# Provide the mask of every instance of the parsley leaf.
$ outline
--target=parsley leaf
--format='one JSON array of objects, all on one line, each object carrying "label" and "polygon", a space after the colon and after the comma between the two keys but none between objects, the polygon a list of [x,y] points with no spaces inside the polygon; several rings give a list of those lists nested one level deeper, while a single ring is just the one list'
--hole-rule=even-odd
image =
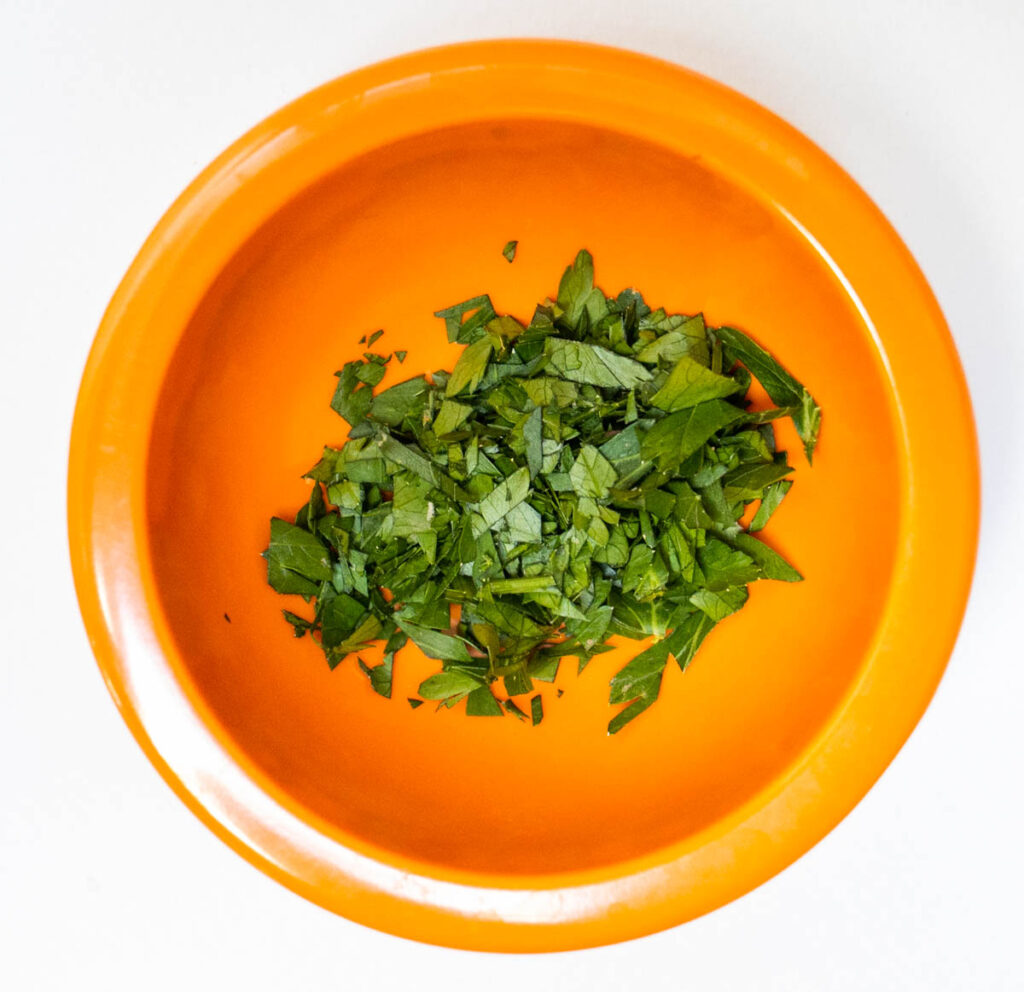
[{"label": "parsley leaf", "polygon": [[322,581],[330,579],[332,575],[332,568],[328,549],[316,536],[301,528],[290,524],[279,518],[272,518],[270,543],[265,555],[270,564],[288,572],[294,573],[310,581]]},{"label": "parsley leaf", "polygon": [[821,424],[821,411],[811,395],[772,355],[741,331],[730,327],[721,327],[716,330],[716,336],[727,348],[734,358],[743,363],[762,385],[774,403],[781,407],[793,407],[791,417],[804,446],[807,459],[811,463]]},{"label": "parsley leaf", "polygon": [[545,342],[545,352],[548,362],[548,368],[557,375],[570,381],[604,387],[629,389],[651,379],[651,374],[642,364],[609,351],[602,347],[568,339],[549,337]]},{"label": "parsley leaf", "polygon": [[694,406],[708,400],[726,397],[740,390],[741,384],[734,380],[718,374],[684,354],[676,362],[667,380],[651,398],[651,404],[670,413]]},{"label": "parsley leaf", "polygon": [[780,504],[792,485],[792,480],[785,480],[766,486],[761,496],[758,509],[748,528],[750,534],[763,529]]}]

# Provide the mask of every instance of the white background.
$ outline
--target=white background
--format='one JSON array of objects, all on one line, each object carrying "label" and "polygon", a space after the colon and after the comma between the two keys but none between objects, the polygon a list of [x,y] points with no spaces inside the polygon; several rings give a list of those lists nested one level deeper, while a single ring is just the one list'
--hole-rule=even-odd
[{"label": "white background", "polygon": [[[343,3],[177,0],[173,3],[0,1],[0,643],[0,985],[7,989],[463,989],[625,989],[784,992],[1022,989],[1021,924],[1024,714],[1022,463],[1024,459],[1024,140],[1022,134],[1024,6],[1015,0],[815,0],[514,0],[378,0]],[[109,700],[81,630],[67,561],[64,506],[66,448],[78,379],[103,307],[147,232],[183,186],[228,143],[274,108],[334,75],[402,51],[448,41],[510,35],[561,36],[623,45],[685,64],[742,90],[789,119],[839,160],[878,202],[917,255],[952,325],[974,396],[984,462],[984,521],[977,577],[961,639],[934,705],[879,785],[825,841],[778,878],[723,910],[670,932],[612,948],[550,956],[500,958],[415,945],[335,918],[271,882],[229,851],[189,814],[143,758]],[[935,396],[937,430],[944,415],[942,396]]]}]

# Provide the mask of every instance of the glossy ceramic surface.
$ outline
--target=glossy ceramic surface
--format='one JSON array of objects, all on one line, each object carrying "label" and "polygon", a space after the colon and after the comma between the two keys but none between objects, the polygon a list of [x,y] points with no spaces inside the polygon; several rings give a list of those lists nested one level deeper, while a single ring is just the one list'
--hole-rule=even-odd
[{"label": "glossy ceramic surface", "polygon": [[[372,67],[322,86],[256,127],[199,176],[155,229],[110,305],[84,376],[72,439],[69,506],[73,562],[84,617],[105,678],[127,722],[159,770],[194,811],[239,853],[294,890],[349,918],[412,938],[470,948],[543,951],[612,942],[682,922],[736,897],[779,871],[824,835],[872,785],[921,715],[949,658],[969,586],[977,527],[977,467],[970,405],[952,343],[929,289],[895,233],[856,185],[807,139],[744,97],[681,69],[620,51],[563,43],[501,42],[431,50]],[[260,558],[271,515],[293,513],[309,493],[300,477],[324,443],[342,444],[346,427],[328,408],[336,368],[362,350],[357,338],[383,326],[385,347],[410,352],[400,376],[452,365],[455,354],[432,310],[485,291],[499,308],[527,317],[580,246],[595,254],[598,282],[609,292],[634,284],[653,302],[749,329],[808,385],[825,411],[816,466],[808,468],[788,427],[778,433],[798,467],[797,483],[765,533],[807,576],[802,585],[757,584],[746,609],[716,629],[685,676],[669,670],[659,703],[619,737],[606,738],[608,676],[636,646],[597,658],[580,678],[565,664],[539,727],[408,708],[403,699],[434,666],[410,646],[399,656],[393,701],[374,696],[353,661],[330,674],[314,645],[291,638]],[[512,266],[500,254],[507,239],[521,242]]]}]

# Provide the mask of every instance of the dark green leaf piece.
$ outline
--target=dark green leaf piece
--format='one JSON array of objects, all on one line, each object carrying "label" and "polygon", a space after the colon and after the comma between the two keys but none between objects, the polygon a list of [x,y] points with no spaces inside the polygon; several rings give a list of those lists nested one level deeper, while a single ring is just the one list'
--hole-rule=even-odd
[{"label": "dark green leaf piece", "polygon": [[367,666],[362,659],[358,659],[359,665],[364,674],[366,674],[374,691],[385,698],[390,698],[392,689],[393,655],[388,655],[382,663],[376,666]]},{"label": "dark green leaf piece", "polygon": [[774,403],[782,407],[793,407],[791,418],[803,443],[808,462],[811,462],[821,426],[821,410],[807,389],[788,372],[773,356],[742,331],[729,327],[721,327],[716,330],[715,335],[729,350],[759,381]]},{"label": "dark green leaf piece", "polygon": [[470,692],[466,698],[466,713],[470,716],[502,716],[504,711],[502,706],[494,696],[489,688],[485,686],[481,687]]},{"label": "dark green leaf piece", "polygon": [[543,719],[544,714],[543,709],[543,699],[539,694],[532,697],[530,702],[531,710],[531,722],[533,726],[538,725]]}]

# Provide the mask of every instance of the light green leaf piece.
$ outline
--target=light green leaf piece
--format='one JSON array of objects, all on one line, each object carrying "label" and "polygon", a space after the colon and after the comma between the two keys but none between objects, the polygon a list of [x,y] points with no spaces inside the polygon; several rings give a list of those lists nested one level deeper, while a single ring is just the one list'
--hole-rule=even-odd
[{"label": "light green leaf piece", "polygon": [[430,529],[434,511],[434,504],[429,498],[432,486],[425,481],[408,473],[395,475],[393,498],[391,506],[391,534],[397,537],[411,537]]},{"label": "light green leaf piece", "polygon": [[649,364],[657,364],[662,361],[667,362],[675,362],[685,354],[707,366],[708,362],[708,350],[706,328],[701,314],[691,317],[679,317],[676,329],[664,331],[661,335],[645,345],[636,355],[639,361]]},{"label": "light green leaf piece", "polygon": [[339,379],[331,403],[332,409],[355,427],[363,421],[368,413],[373,396],[372,388],[363,384],[359,378],[359,372],[364,366],[362,360],[346,363],[343,369],[335,373]]},{"label": "light green leaf piece", "polygon": [[448,399],[466,391],[472,393],[479,384],[486,370],[494,345],[494,339],[488,335],[467,346],[458,359],[447,383],[445,395]]},{"label": "light green leaf piece", "polygon": [[748,534],[741,534],[734,536],[731,540],[738,548],[747,554],[760,566],[763,576],[768,579],[789,582],[802,581],[803,577],[800,572],[787,562],[782,556],[760,540]]},{"label": "light green leaf piece", "polygon": [[673,632],[672,637],[671,651],[681,670],[685,672],[706,637],[715,626],[715,622],[704,612],[699,610],[687,615]]},{"label": "light green leaf piece", "polygon": [[609,722],[607,730],[608,735],[615,735],[649,708],[658,697],[640,697],[622,710]]},{"label": "light green leaf piece", "polygon": [[746,602],[748,594],[745,586],[730,587],[717,591],[713,591],[707,588],[702,589],[690,596],[689,602],[706,614],[709,619],[715,622],[719,622],[742,607]]},{"label": "light green leaf piece", "polygon": [[428,389],[426,381],[420,376],[395,385],[374,396],[369,408],[369,415],[372,420],[393,427],[398,426],[403,420],[414,415],[416,411],[420,410]]},{"label": "light green leaf piece", "polygon": [[471,661],[465,642],[450,634],[422,627],[405,620],[398,620],[400,627],[426,656],[446,661],[465,662]]},{"label": "light green leaf piece", "polygon": [[720,591],[732,586],[744,585],[761,578],[761,569],[750,556],[741,551],[732,548],[720,540],[710,537],[697,554],[698,559],[708,589],[712,591]]},{"label": "light green leaf piece", "polygon": [[533,593],[556,588],[554,577],[548,576],[529,577],[495,580],[486,583],[484,589],[492,595]]},{"label": "light green leaf piece", "polygon": [[528,467],[519,469],[497,486],[477,504],[476,510],[486,527],[492,528],[511,511],[526,499],[530,490],[530,475]]},{"label": "light green leaf piece", "polygon": [[670,413],[694,406],[705,401],[727,397],[742,388],[739,383],[728,377],[716,374],[702,364],[685,355],[678,359],[667,380],[651,399],[651,404]]},{"label": "light green leaf piece", "polygon": [[639,654],[615,675],[611,680],[609,701],[613,704],[625,702],[641,697],[656,698],[659,691],[663,672],[669,656],[666,640],[661,640]]},{"label": "light green leaf piece", "polygon": [[599,346],[562,338],[549,337],[545,341],[544,347],[548,362],[548,370],[567,380],[607,388],[621,387],[628,390],[652,379],[650,371],[640,363]]},{"label": "light green leaf piece", "polygon": [[547,376],[541,376],[533,379],[519,380],[519,384],[536,406],[544,406],[567,407],[575,403],[578,397],[578,391],[575,384],[566,380]]},{"label": "light green leaf piece", "polygon": [[336,648],[339,658],[353,651],[363,649],[380,636],[383,626],[379,618],[372,614],[367,614],[351,634],[342,641]]},{"label": "light green leaf piece", "polygon": [[502,716],[504,711],[501,705],[488,687],[482,686],[471,691],[466,698],[466,712],[468,716]]},{"label": "light green leaf piece", "polygon": [[660,692],[663,675],[672,647],[670,639],[662,639],[639,654],[612,678],[610,686],[610,702],[614,704],[633,701],[613,718],[608,725],[608,735],[614,735],[653,704]]},{"label": "light green leaf piece", "polygon": [[272,518],[270,544],[265,554],[269,562],[281,569],[293,572],[306,579],[316,582],[328,580],[332,577],[332,569],[329,551],[319,539],[312,534],[279,518]]},{"label": "light green leaf piece", "polygon": [[577,327],[586,313],[592,325],[607,314],[607,303],[603,293],[594,287],[594,273],[593,260],[589,252],[584,249],[578,253],[572,265],[567,268],[560,282],[557,300],[559,305],[565,313],[565,318],[571,326]]},{"label": "light green leaf piece", "polygon": [[501,522],[502,534],[511,545],[530,544],[540,544],[542,537],[542,527],[543,521],[540,513],[527,503],[523,502],[508,511]]},{"label": "light green leaf piece", "polygon": [[754,533],[764,528],[779,506],[793,484],[792,480],[785,480],[769,485],[761,496],[761,501],[757,511],[748,528],[749,532]]},{"label": "light green leaf piece", "polygon": [[604,499],[608,497],[612,487],[617,480],[617,474],[615,469],[599,450],[591,445],[584,445],[580,450],[570,471],[569,476],[574,490],[578,496]]},{"label": "light green leaf piece", "polygon": [[522,430],[526,448],[525,452],[531,479],[541,473],[543,462],[543,428],[542,409],[538,407],[532,411],[525,421]]},{"label": "light green leaf piece", "polygon": [[299,574],[284,567],[271,558],[267,562],[268,584],[279,594],[300,595],[307,599],[316,594],[319,588],[319,584],[308,579]]},{"label": "light green leaf piece", "polygon": [[385,658],[383,662],[375,666],[368,666],[359,659],[360,666],[369,679],[372,690],[385,698],[390,698],[392,691],[393,668],[394,656],[389,654]]},{"label": "light green leaf piece", "polygon": [[743,411],[721,399],[714,399],[671,414],[656,422],[643,438],[641,447],[643,458],[655,460],[660,468],[669,469],[677,466],[696,452],[714,435],[743,416]]},{"label": "light green leaf piece", "polygon": [[462,696],[472,692],[481,687],[482,683],[480,679],[459,670],[454,670],[439,673],[429,677],[421,683],[418,690],[421,697],[427,700],[442,701],[452,697]]},{"label": "light green leaf piece", "polygon": [[481,295],[437,312],[433,315],[445,321],[447,335],[450,342],[469,344],[484,336],[486,326],[496,315],[490,299],[487,295]]},{"label": "light green leaf piece", "polygon": [[773,462],[742,465],[726,473],[722,478],[723,493],[727,501],[731,503],[741,500],[748,501],[761,498],[766,488],[792,472],[792,468],[784,462]]},{"label": "light green leaf piece", "polygon": [[473,411],[472,406],[460,403],[446,398],[442,403],[433,425],[435,434],[439,437],[449,434],[460,428]]}]

